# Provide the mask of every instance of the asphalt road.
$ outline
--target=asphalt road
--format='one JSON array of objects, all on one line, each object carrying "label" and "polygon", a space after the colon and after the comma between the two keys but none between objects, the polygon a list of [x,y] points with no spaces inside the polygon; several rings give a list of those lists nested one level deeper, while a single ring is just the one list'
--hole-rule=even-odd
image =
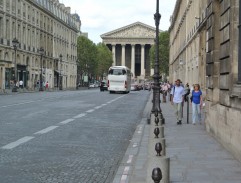
[{"label": "asphalt road", "polygon": [[0,183],[111,183],[125,152],[135,129],[140,120],[149,95],[148,91],[131,92],[130,94],[111,94],[97,90],[86,90],[82,91],[47,92],[39,93],[28,93],[0,96]]}]

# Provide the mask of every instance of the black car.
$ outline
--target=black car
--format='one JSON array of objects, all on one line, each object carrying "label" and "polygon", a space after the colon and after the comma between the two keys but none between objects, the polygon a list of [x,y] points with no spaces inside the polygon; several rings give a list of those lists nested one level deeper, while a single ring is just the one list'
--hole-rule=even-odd
[{"label": "black car", "polygon": [[106,90],[107,92],[108,89],[107,82],[108,81],[105,80],[101,81],[100,86],[100,91],[105,91]]}]

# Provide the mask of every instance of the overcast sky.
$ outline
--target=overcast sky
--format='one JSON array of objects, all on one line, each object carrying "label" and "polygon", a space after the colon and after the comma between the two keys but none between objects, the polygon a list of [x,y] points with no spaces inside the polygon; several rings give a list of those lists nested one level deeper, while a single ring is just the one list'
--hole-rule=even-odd
[{"label": "overcast sky", "polygon": [[[139,21],[149,25],[155,27],[154,16],[156,9],[156,0],[58,0],[66,6],[71,7],[71,12],[79,14],[82,24],[81,29],[82,32],[88,32],[89,36],[89,39],[96,43],[103,41],[101,40],[100,35],[105,33]],[[160,9],[161,19],[159,28],[162,30],[166,30],[169,28],[170,24],[169,20],[171,15],[173,12],[176,0],[160,0]]]}]

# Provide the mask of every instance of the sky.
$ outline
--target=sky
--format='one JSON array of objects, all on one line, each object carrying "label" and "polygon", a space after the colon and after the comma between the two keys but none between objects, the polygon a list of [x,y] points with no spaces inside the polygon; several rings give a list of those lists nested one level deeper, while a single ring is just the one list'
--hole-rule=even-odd
[{"label": "sky", "polygon": [[[90,40],[96,43],[102,42],[100,35],[128,25],[134,23],[138,21],[154,27],[155,27],[154,14],[156,11],[156,0],[94,0],[59,0],[59,2],[65,4],[66,7],[71,7],[71,13],[77,13],[80,17],[82,23],[81,28],[81,32],[87,32]],[[159,5],[161,17],[159,29],[162,30],[168,30],[170,24],[169,20],[173,12],[176,0],[160,0],[160,5]]]}]

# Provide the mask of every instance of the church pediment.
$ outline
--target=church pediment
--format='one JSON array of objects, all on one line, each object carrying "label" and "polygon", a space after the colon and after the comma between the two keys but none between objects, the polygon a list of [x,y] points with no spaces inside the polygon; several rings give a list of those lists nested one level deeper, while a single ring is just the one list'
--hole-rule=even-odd
[{"label": "church pediment", "polygon": [[102,39],[109,38],[155,38],[155,33],[156,35],[155,28],[152,27],[147,25],[140,22],[136,22],[136,23],[129,25],[113,31],[107,33],[102,35],[101,36]]}]

